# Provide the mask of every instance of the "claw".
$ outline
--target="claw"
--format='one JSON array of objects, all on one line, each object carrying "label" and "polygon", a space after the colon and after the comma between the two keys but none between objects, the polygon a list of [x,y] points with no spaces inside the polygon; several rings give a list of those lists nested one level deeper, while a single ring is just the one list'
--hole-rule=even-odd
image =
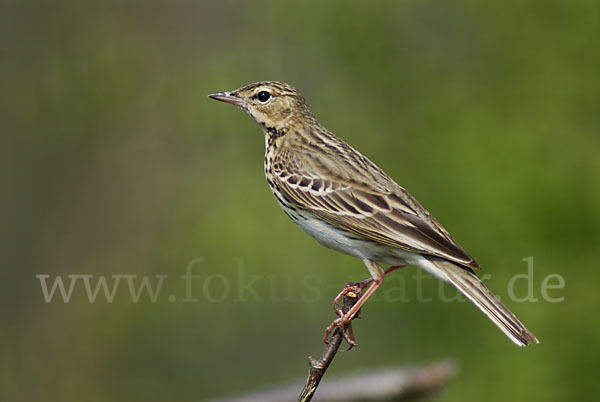
[{"label": "claw", "polygon": [[[407,265],[396,265],[384,270],[374,262],[365,259],[364,262],[372,273],[373,276],[359,283],[347,282],[345,287],[334,299],[334,313],[339,316],[327,327],[322,341],[327,344],[329,343],[328,339],[335,328],[338,328],[343,337],[349,345],[347,351],[358,345],[355,340],[351,322],[353,319],[358,318],[363,304],[370,296],[381,284],[384,276],[398,269],[405,267]],[[340,302],[344,297],[342,308],[340,308]],[[363,295],[363,290],[368,287],[368,288]]]},{"label": "claw", "polygon": [[360,283],[347,282],[344,288],[334,299],[334,312],[341,317],[344,315],[342,311],[338,306],[340,304],[340,300],[345,296],[355,297],[356,294],[360,294],[366,285],[363,285],[364,281]]},{"label": "claw", "polygon": [[[358,345],[355,341],[351,323],[351,319],[348,317],[342,316],[336,319],[326,328],[324,337],[323,339],[324,343],[328,344],[329,336],[334,329],[338,328],[341,334],[346,341],[349,345],[349,348],[346,350],[349,350]],[[349,333],[346,333],[345,327]]]},{"label": "claw", "polygon": [[[345,350],[348,351],[354,347],[359,345],[355,342],[353,334],[349,336],[345,331],[341,333],[343,334],[342,335],[346,341],[349,345],[349,347]],[[351,324],[349,324],[348,326],[349,330],[351,328]]]},{"label": "claw", "polygon": [[347,341],[349,345],[345,352],[349,351],[354,347],[359,346],[355,341],[353,331],[351,322],[348,326],[348,331],[351,342],[346,338],[345,338]]},{"label": "claw", "polygon": [[353,315],[346,313],[338,307],[341,297],[348,297],[352,299],[359,299],[361,292],[364,287],[363,283],[354,283],[348,282],[343,290],[338,294],[334,300],[334,311],[339,317],[337,318],[326,328],[323,341],[328,344],[328,339],[335,328],[338,328],[344,339],[349,345],[347,351],[358,345],[355,340],[351,322],[354,318],[358,318],[359,310]]},{"label": "claw", "polygon": [[334,322],[327,327],[323,338],[323,342],[326,344],[330,343],[328,341],[329,336],[335,327],[335,319]]}]

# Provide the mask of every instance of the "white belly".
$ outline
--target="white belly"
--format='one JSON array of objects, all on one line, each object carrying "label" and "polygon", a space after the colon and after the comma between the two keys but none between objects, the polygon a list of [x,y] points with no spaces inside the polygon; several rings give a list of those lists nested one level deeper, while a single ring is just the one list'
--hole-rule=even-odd
[{"label": "white belly", "polygon": [[425,270],[441,280],[447,281],[446,277],[440,273],[436,267],[422,255],[418,253],[384,245],[363,238],[359,235],[340,229],[316,217],[312,214],[308,212],[296,210],[292,210],[285,205],[280,203],[280,205],[286,214],[302,229],[314,238],[322,245],[328,248],[362,259],[367,259],[378,262],[394,265],[410,265],[417,266]]},{"label": "white belly", "polygon": [[363,238],[359,235],[340,229],[316,217],[310,213],[302,211],[292,211],[282,206],[287,215],[303,230],[314,238],[324,246],[361,259],[367,259],[392,264],[403,264],[407,262],[402,255],[395,255],[395,252],[390,253],[390,250],[397,250]]}]

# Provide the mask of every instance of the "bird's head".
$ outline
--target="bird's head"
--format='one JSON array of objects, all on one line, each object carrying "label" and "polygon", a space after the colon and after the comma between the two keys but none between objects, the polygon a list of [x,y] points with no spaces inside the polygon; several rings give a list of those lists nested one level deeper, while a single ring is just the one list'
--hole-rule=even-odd
[{"label": "bird's head", "polygon": [[307,119],[311,120],[314,118],[310,108],[301,94],[293,87],[287,84],[272,81],[254,83],[229,92],[221,92],[210,94],[210,98],[235,105],[244,110],[258,123],[267,129],[280,129],[285,127],[287,123],[294,119]]}]

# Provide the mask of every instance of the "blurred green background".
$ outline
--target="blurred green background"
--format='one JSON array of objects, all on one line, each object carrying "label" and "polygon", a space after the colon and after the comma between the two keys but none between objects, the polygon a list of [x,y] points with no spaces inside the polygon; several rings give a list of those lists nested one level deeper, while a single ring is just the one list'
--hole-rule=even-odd
[{"label": "blurred green background", "polygon": [[[331,299],[346,281],[364,279],[368,273],[359,261],[326,249],[296,228],[277,206],[263,178],[263,139],[259,127],[238,109],[209,100],[207,93],[232,89],[259,80],[281,80],[298,87],[325,126],[370,157],[422,202],[491,276],[487,283],[540,339],[542,344],[520,351],[468,303],[441,303],[437,281],[424,279],[422,294],[433,302],[417,302],[413,267],[391,276],[354,326],[360,348],[337,356],[328,375],[362,368],[454,358],[461,370],[441,398],[446,401],[535,401],[596,400],[599,390],[595,368],[600,354],[598,271],[600,231],[600,5],[593,1],[515,1],[483,3],[470,1],[301,1],[137,1],[14,1],[0,5],[0,84],[2,255],[0,358],[0,401],[194,401],[305,376],[307,354],[320,354],[322,330],[332,319]],[[91,275],[93,287],[102,274],[112,284],[114,275],[147,275],[155,285],[158,275],[167,275],[154,303],[145,293],[134,303],[123,278],[111,304],[102,293],[90,304],[81,278],[67,304],[57,295],[46,304],[38,275],[68,279],[68,274]],[[523,258],[534,256],[533,295],[539,301],[518,303],[507,299],[507,286],[512,276],[528,272]],[[549,274],[561,274],[566,287],[547,291],[551,297],[564,297],[564,302],[550,303],[542,298],[541,283]],[[186,302],[185,267],[196,258],[191,289],[196,302]],[[403,279],[409,301],[383,301],[398,296]],[[527,295],[525,279],[516,281],[515,294]]]}]

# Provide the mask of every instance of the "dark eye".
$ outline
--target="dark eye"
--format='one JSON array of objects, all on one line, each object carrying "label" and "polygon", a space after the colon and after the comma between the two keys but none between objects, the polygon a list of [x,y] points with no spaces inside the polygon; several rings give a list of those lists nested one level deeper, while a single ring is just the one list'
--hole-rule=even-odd
[{"label": "dark eye", "polygon": [[264,103],[268,101],[271,97],[271,94],[267,91],[262,91],[257,94],[257,98],[260,102]]}]

